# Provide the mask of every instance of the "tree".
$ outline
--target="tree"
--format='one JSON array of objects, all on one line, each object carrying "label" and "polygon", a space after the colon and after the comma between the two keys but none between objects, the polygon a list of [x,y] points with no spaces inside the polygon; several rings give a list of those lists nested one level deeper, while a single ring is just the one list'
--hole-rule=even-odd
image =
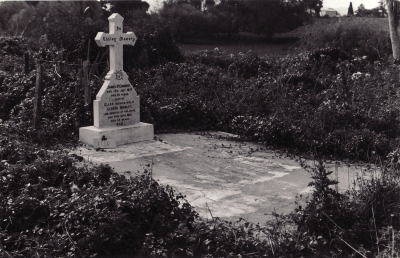
[{"label": "tree", "polygon": [[398,62],[400,58],[400,39],[398,31],[399,19],[398,6],[399,8],[399,2],[395,0],[386,0],[387,7],[388,13],[388,20],[389,24],[390,36],[391,39],[393,56],[396,62]]},{"label": "tree", "polygon": [[386,12],[385,8],[381,0],[380,5],[381,6],[371,9],[366,9],[362,3],[358,8],[356,12],[356,16],[361,17],[369,16],[380,17],[384,17]]},{"label": "tree", "polygon": [[323,6],[323,1],[321,0],[305,0],[304,2],[307,4],[308,8],[313,9],[315,11],[316,17],[320,18],[321,16],[320,17],[320,12]]},{"label": "tree", "polygon": [[[6,2],[1,2],[0,9],[0,34],[4,34],[15,35],[15,31],[20,27],[22,28],[25,25],[23,24],[18,23],[17,16],[20,12],[22,10],[29,8],[29,7],[25,2],[19,1],[8,1]],[[28,19],[29,21],[29,16]]]},{"label": "tree", "polygon": [[107,15],[111,15],[111,13],[118,13],[123,17],[128,13],[136,11],[142,12],[146,13],[148,9],[150,6],[147,2],[139,0],[130,0],[118,1],[102,0],[100,1],[104,9],[108,4],[110,7],[110,14]]},{"label": "tree", "polygon": [[359,4],[361,5],[359,6],[356,12],[356,15],[361,17],[366,16],[366,14],[367,10],[366,10],[364,5],[363,4]]},{"label": "tree", "polygon": [[379,3],[379,7],[378,7],[380,11],[379,12],[381,13],[381,17],[386,17],[387,12],[386,8],[386,4],[384,0],[380,0]]},{"label": "tree", "polygon": [[348,9],[348,16],[354,16],[353,5],[352,7],[352,2],[350,2],[350,5]]},{"label": "tree", "polygon": [[222,0],[219,5],[217,5],[215,9],[219,11],[222,15],[219,20],[222,24],[222,31],[227,33],[228,37],[228,40],[231,40],[232,34],[236,34],[240,31],[246,31],[248,28],[248,21],[247,17],[249,14],[248,6],[246,5],[244,1],[228,0]]}]

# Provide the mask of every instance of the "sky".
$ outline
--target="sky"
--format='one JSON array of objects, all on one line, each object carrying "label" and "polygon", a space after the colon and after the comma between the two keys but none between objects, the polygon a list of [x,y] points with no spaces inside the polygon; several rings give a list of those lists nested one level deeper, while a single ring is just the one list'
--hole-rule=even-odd
[{"label": "sky", "polygon": [[366,9],[371,9],[379,6],[379,1],[377,0],[323,0],[323,7],[326,8],[333,8],[346,7],[348,8],[351,1],[353,6],[354,11],[362,4],[364,5]]},{"label": "sky", "polygon": [[323,0],[323,9],[332,8],[339,12],[342,15],[346,15],[348,11],[348,8],[351,1],[353,3],[352,4],[354,12],[356,11],[361,4],[363,4],[366,9],[372,9],[379,6],[379,0]]},{"label": "sky", "polygon": [[[349,6],[350,2],[352,2],[353,8],[355,12],[360,4],[364,5],[366,9],[371,9],[379,6],[379,0],[323,0],[323,9],[328,8],[338,9],[339,8],[346,8],[346,12],[347,14],[347,9]],[[162,6],[162,4],[163,0],[143,0],[146,1],[150,4],[150,11],[155,10],[158,6]],[[340,10],[337,11],[341,12]]]}]

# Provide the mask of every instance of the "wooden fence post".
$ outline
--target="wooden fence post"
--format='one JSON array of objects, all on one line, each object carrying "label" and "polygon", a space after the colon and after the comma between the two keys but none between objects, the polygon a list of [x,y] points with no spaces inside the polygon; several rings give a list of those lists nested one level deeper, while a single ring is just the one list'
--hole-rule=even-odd
[{"label": "wooden fence post", "polygon": [[25,74],[28,74],[29,72],[29,53],[25,53]]},{"label": "wooden fence post", "polygon": [[87,106],[90,104],[91,100],[90,92],[90,88],[88,74],[88,70],[90,61],[88,60],[87,60],[83,62],[83,81],[84,93],[85,105]]},{"label": "wooden fence post", "polygon": [[[79,59],[78,62],[79,82],[79,90],[82,89],[83,85],[83,73],[82,69],[83,69],[82,59]],[[75,92],[78,92],[78,85],[76,85]]]},{"label": "wooden fence post", "polygon": [[57,61],[57,72],[60,76],[62,72],[62,61]]},{"label": "wooden fence post", "polygon": [[38,64],[37,68],[36,83],[36,88],[34,105],[33,124],[33,128],[36,129],[40,128],[39,127],[40,115],[41,99],[43,90],[43,86],[42,79],[43,69],[41,64]]}]

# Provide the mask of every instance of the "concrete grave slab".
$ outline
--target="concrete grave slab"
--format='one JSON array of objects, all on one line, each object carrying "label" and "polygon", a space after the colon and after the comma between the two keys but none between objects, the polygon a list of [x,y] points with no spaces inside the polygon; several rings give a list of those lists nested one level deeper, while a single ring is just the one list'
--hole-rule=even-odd
[{"label": "concrete grave slab", "polygon": [[[98,163],[109,163],[119,174],[127,171],[143,173],[143,167],[153,161],[153,177],[164,185],[168,184],[178,191],[185,195],[190,204],[194,206],[202,217],[207,218],[211,217],[208,207],[213,216],[229,220],[235,220],[241,217],[246,217],[249,221],[264,223],[275,210],[278,214],[291,212],[295,206],[296,195],[308,195],[313,189],[307,186],[311,179],[310,174],[302,168],[295,159],[284,157],[265,149],[263,145],[248,142],[229,140],[217,137],[228,135],[216,132],[209,135],[188,134],[161,134],[156,136],[163,141],[150,141],[121,146],[114,149],[102,152],[96,151],[92,148],[81,147],[74,152],[93,162]],[[351,180],[362,172],[363,168],[354,166],[339,166],[338,171],[340,184],[338,189],[342,191],[347,189]],[[332,166],[329,170],[335,170]]]}]

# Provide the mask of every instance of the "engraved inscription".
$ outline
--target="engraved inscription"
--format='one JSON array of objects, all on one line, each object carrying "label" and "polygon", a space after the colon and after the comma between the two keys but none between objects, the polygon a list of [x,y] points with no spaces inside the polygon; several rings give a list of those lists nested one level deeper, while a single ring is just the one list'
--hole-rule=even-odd
[{"label": "engraved inscription", "polygon": [[131,118],[136,110],[135,111],[134,101],[128,99],[132,99],[133,95],[133,87],[129,84],[117,84],[113,85],[109,85],[105,93],[109,98],[108,102],[103,103],[104,108],[108,112],[104,113],[106,118],[110,123],[114,123],[115,125],[120,126],[125,125]]}]

